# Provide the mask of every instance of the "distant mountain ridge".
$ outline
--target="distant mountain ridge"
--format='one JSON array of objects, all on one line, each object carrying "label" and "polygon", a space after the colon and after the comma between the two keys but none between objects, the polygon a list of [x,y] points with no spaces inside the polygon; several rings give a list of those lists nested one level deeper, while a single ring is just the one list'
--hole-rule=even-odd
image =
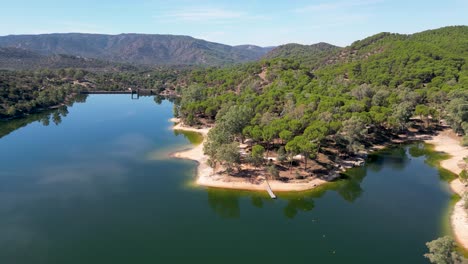
[{"label": "distant mountain ridge", "polygon": [[305,45],[293,43],[281,45],[273,49],[269,52],[263,57],[265,59],[286,58],[294,60],[311,66],[315,65],[320,64],[323,59],[333,53],[341,49],[340,47],[329,44],[327,43],[322,42],[310,45]]},{"label": "distant mountain ridge", "polygon": [[252,45],[229,46],[224,44],[216,43],[194,38],[189,36],[146,34],[123,34],[115,35],[72,33],[56,33],[54,34],[26,35],[12,35],[0,37],[0,47],[5,47],[27,50],[45,56],[63,54],[123,63],[130,63],[154,65],[205,65],[214,66],[252,61],[256,60],[271,50],[271,47],[265,48]]},{"label": "distant mountain ridge", "polygon": [[121,70],[126,70],[135,69],[134,65],[117,63],[91,58],[87,58],[71,55],[61,54],[57,54],[46,56],[32,51],[19,48],[9,47],[4,48],[0,47],[0,69],[13,70],[32,70],[42,68],[54,69],[69,68],[84,68],[90,70],[108,71]]}]

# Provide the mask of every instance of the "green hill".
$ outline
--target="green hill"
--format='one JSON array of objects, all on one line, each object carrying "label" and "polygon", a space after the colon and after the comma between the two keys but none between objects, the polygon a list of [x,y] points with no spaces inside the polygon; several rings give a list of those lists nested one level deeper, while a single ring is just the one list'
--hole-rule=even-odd
[{"label": "green hill", "polygon": [[262,58],[267,60],[280,58],[287,59],[291,59],[299,62],[305,65],[314,66],[320,65],[323,59],[341,49],[336,46],[326,43],[321,42],[316,44],[310,45],[304,45],[292,43],[279,46],[275,48]]},{"label": "green hill", "polygon": [[28,50],[10,47],[0,48],[0,69],[7,70],[32,70],[44,68],[53,69],[74,68],[78,68],[96,71],[118,71],[135,69],[136,67],[127,64],[115,63],[98,59],[86,58],[70,55],[59,54],[46,56]]},{"label": "green hill", "polygon": [[209,153],[214,161],[229,162],[229,157],[219,157],[231,149],[232,143],[243,138],[250,138],[268,150],[285,152],[289,155],[301,154],[313,158],[329,152],[328,148],[339,149],[341,153],[357,153],[366,146],[387,141],[400,135],[418,130],[431,130],[438,126],[440,120],[445,120],[456,132],[467,135],[468,128],[468,26],[454,26],[407,35],[383,33],[355,42],[350,46],[325,53],[322,63],[311,69],[311,62],[297,57],[300,53],[304,57],[316,57],[316,51],[284,52],[304,49],[295,45],[278,48],[280,55],[258,62],[227,69],[215,69],[193,72],[186,83],[193,84],[182,90],[182,101],[176,112],[189,124],[216,122],[216,126],[208,140],[211,149]]}]

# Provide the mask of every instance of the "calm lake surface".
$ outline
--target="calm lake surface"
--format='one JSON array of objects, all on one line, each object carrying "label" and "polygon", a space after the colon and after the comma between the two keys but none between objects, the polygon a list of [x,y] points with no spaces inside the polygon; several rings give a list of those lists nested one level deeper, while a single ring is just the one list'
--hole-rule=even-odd
[{"label": "calm lake surface", "polygon": [[428,263],[422,256],[426,251],[425,243],[446,233],[451,195],[446,184],[440,180],[440,172],[426,163],[428,151],[423,143],[393,148],[373,156],[366,166],[348,171],[349,178],[310,192],[295,194],[279,194],[279,200],[270,200],[266,193],[257,193],[209,189],[191,186],[196,164],[190,161],[169,159],[165,156],[172,151],[187,148],[194,135],[185,136],[171,131],[172,104],[165,100],[158,106],[151,96],[132,101],[129,95],[93,95],[58,115],[53,113],[48,124],[48,117],[39,117],[42,121],[11,121],[0,123],[0,131],[4,131],[0,143],[0,263],[50,264],[55,263],[113,263],[295,263]]}]

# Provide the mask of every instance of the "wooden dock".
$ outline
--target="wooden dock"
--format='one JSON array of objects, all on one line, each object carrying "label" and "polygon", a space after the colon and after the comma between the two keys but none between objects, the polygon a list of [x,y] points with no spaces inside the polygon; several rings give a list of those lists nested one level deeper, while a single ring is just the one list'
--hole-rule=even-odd
[{"label": "wooden dock", "polygon": [[272,199],[276,199],[277,198],[275,194],[273,192],[268,182],[268,180],[265,180],[266,185],[266,189],[268,193]]}]

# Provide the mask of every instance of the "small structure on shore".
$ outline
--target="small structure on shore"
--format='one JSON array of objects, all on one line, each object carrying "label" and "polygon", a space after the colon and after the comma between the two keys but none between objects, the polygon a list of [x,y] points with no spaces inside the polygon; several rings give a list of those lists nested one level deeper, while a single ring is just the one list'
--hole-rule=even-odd
[{"label": "small structure on shore", "polygon": [[277,198],[275,194],[273,192],[267,180],[265,180],[266,185],[266,189],[268,193],[272,199],[276,199]]}]

